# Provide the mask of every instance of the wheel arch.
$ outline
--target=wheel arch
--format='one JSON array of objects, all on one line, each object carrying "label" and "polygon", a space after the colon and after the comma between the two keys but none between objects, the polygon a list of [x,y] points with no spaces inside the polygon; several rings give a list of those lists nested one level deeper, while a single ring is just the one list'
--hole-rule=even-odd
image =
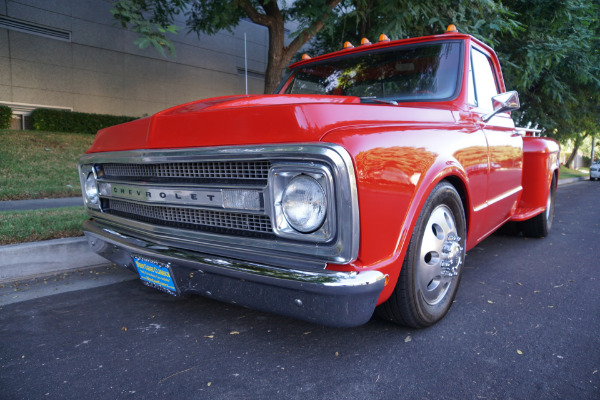
[{"label": "wheel arch", "polygon": [[[401,230],[400,235],[395,253],[400,266],[398,268],[394,268],[390,274],[390,283],[391,288],[386,288],[379,299],[378,305],[388,299],[394,286],[396,285],[401,271],[403,261],[406,253],[419,216],[429,197],[437,186],[441,183],[446,182],[450,184],[458,193],[463,207],[465,218],[465,226],[468,235],[471,218],[470,197],[468,187],[468,179],[464,170],[454,161],[453,166],[445,169],[438,169],[437,172],[433,166],[420,183],[420,191],[418,188],[414,193],[411,209],[407,213],[404,222],[404,229]],[[466,242],[469,243],[468,236]]]}]

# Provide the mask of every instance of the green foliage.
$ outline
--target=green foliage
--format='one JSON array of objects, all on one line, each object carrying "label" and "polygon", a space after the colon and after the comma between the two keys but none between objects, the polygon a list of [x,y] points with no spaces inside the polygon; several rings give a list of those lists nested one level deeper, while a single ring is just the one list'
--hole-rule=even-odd
[{"label": "green foliage", "polygon": [[364,36],[374,42],[382,32],[394,39],[423,36],[443,33],[449,24],[455,24],[460,32],[473,34],[493,46],[499,33],[504,32],[512,34],[522,29],[521,24],[513,18],[513,13],[499,2],[490,0],[460,0],[456,1],[440,0],[421,1],[409,0],[346,0],[338,8],[335,16],[324,30],[318,36],[312,46],[315,53],[323,53],[341,49],[343,43],[348,40],[356,45]]},{"label": "green foliage", "polygon": [[506,86],[518,90],[521,100],[521,110],[512,114],[519,124],[536,124],[545,129],[547,134],[563,141],[571,137],[577,145],[589,134],[598,132],[598,121],[600,121],[600,31],[598,23],[600,16],[600,7],[596,0],[511,0],[503,3],[515,12],[515,16],[526,29],[515,37],[500,36],[496,49],[503,63]]},{"label": "green foliage", "polygon": [[12,117],[12,110],[10,107],[6,106],[0,105],[0,129],[9,129],[11,125]]},{"label": "green foliage", "polygon": [[191,10],[188,14],[187,26],[193,31],[199,34],[202,33],[212,35],[223,29],[232,30],[242,18],[248,16],[240,6],[239,1],[233,0],[207,0],[205,1],[192,1]]},{"label": "green foliage", "polygon": [[32,112],[31,116],[34,130],[61,132],[86,133],[95,134],[98,130],[115,125],[135,120],[136,118],[132,117],[73,112],[64,110],[42,109],[37,109]]},{"label": "green foliage", "polygon": [[183,13],[185,9],[186,1],[178,0],[156,0],[152,1],[140,0],[118,0],[113,3],[111,11],[114,18],[121,23],[123,27],[131,26],[140,35],[133,43],[144,49],[151,45],[164,57],[166,57],[165,49],[168,49],[170,55],[175,55],[175,50],[171,41],[166,37],[167,33],[176,34],[182,28],[171,23],[170,22],[173,17]]}]

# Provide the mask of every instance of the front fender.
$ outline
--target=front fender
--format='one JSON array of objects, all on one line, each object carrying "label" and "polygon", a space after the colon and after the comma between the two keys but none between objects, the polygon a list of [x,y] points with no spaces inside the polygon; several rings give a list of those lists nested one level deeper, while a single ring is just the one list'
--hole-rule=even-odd
[{"label": "front fender", "polygon": [[466,133],[454,127],[443,129],[433,127],[428,129],[402,128],[389,128],[384,131],[379,128],[352,129],[334,132],[326,136],[326,141],[342,145],[352,156],[356,173],[360,213],[360,242],[358,259],[350,265],[329,265],[331,269],[360,271],[377,270],[389,276],[389,281],[378,302],[384,302],[391,294],[398,278],[406,250],[419,214],[428,196],[438,183],[446,179],[455,186],[463,199],[467,220],[471,219],[471,205],[475,201],[469,189],[473,180],[486,181],[486,169],[480,171],[478,165],[487,162],[485,138],[477,133]]}]

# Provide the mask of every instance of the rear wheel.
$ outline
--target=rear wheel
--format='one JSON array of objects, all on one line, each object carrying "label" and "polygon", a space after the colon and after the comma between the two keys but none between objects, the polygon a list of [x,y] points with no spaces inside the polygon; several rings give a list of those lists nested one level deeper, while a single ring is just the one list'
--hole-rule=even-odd
[{"label": "rear wheel", "polygon": [[546,237],[549,233],[553,224],[555,201],[556,185],[555,178],[553,177],[549,190],[545,211],[528,220],[522,222],[522,230],[524,235],[528,237],[539,238]]},{"label": "rear wheel", "polygon": [[464,211],[460,197],[455,188],[448,183],[443,182],[436,186],[428,198],[419,216],[403,263],[398,282],[391,297],[378,308],[378,314],[386,319],[399,324],[415,328],[427,327],[441,320],[447,313],[455,297],[462,273],[462,266],[465,256],[466,224]]}]

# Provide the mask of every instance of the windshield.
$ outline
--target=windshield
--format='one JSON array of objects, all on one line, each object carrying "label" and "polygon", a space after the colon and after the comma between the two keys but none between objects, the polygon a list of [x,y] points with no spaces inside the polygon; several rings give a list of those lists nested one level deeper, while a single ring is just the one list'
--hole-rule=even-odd
[{"label": "windshield", "polygon": [[364,100],[375,99],[391,101],[425,101],[451,99],[457,94],[461,49],[460,42],[435,42],[416,45],[392,48],[379,52],[354,54],[346,57],[327,60],[314,64],[310,64],[294,69],[284,93],[289,94],[311,94],[357,96]]}]

